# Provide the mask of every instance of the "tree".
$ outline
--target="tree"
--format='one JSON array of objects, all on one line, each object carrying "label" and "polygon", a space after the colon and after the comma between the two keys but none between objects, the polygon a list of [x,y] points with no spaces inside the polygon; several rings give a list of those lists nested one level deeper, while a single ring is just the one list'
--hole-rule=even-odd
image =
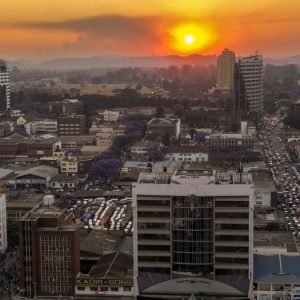
[{"label": "tree", "polygon": [[95,161],[90,170],[90,178],[93,179],[98,179],[100,178],[106,181],[111,181],[111,180],[116,178],[119,176],[119,172],[122,165],[122,162],[118,159],[101,159]]},{"label": "tree", "polygon": [[269,222],[271,223],[267,223],[266,228],[267,231],[280,231],[281,229],[280,223],[278,222]]},{"label": "tree", "polygon": [[156,116],[157,118],[161,118],[164,117],[164,109],[162,105],[158,105],[156,109]]},{"label": "tree", "polygon": [[169,146],[170,145],[171,137],[170,139],[170,134],[167,132],[163,135],[162,140],[162,141],[165,146]]}]

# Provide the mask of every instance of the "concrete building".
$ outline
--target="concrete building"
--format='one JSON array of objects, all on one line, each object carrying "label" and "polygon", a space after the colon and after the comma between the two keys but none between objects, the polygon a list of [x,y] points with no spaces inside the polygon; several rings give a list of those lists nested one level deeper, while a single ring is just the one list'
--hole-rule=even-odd
[{"label": "concrete building", "polygon": [[66,99],[62,101],[57,101],[49,102],[48,105],[49,112],[56,115],[67,114],[78,114],[82,113],[83,109],[83,102],[78,100],[79,99]]},{"label": "concrete building", "polygon": [[220,56],[218,56],[217,63],[217,89],[223,91],[233,91],[234,89],[234,85],[235,63],[235,53],[225,48]]},{"label": "concrete building", "polygon": [[112,146],[115,136],[114,132],[105,131],[99,130],[101,131],[96,132],[96,144],[97,146],[101,146],[109,148],[111,146]]},{"label": "concrete building", "polygon": [[54,176],[58,174],[58,169],[56,168],[43,165],[42,165],[28,169],[20,174],[16,176],[15,182],[17,190],[18,189],[27,189],[31,188],[40,190],[44,190],[48,188],[50,181]]},{"label": "concrete building", "polygon": [[56,207],[47,208],[40,205],[36,207],[22,217],[19,222],[19,237],[20,241],[19,245],[20,267],[20,292],[21,296],[31,299],[41,296],[48,299],[52,297],[75,297],[75,279],[80,270],[80,260],[79,229],[73,225],[73,217],[72,213],[66,215],[63,211]]},{"label": "concrete building", "polygon": [[180,161],[201,162],[207,162],[208,160],[208,150],[203,146],[198,145],[192,146],[187,145],[181,146],[171,145],[173,146],[168,147],[167,152],[166,158],[172,161]]},{"label": "concrete building", "polygon": [[63,174],[58,174],[54,176],[50,181],[49,187],[52,189],[59,190],[75,190],[75,189],[81,181],[81,178],[75,175],[67,176],[69,175]]},{"label": "concrete building", "polygon": [[168,134],[170,138],[171,137],[179,138],[179,137],[181,130],[181,121],[180,119],[162,118],[155,118],[150,120],[147,124],[147,135],[155,135],[162,136],[166,134]]},{"label": "concrete building", "polygon": [[28,135],[33,135],[47,133],[55,133],[58,131],[57,120],[53,120],[45,119],[47,120],[32,121],[25,124],[24,126]]},{"label": "concrete building", "polygon": [[109,110],[105,110],[103,113],[103,117],[104,121],[114,122],[118,121],[118,120],[120,117],[120,112],[118,111]]},{"label": "concrete building", "polygon": [[[242,296],[251,298],[252,285],[253,245],[253,186],[250,174],[217,174],[213,176],[191,176],[179,173],[173,176],[168,176],[164,174],[146,174],[140,174],[139,182],[135,184],[133,189],[134,245],[134,274],[138,282],[140,295],[161,284],[173,280],[174,290],[179,277],[191,276],[190,280],[211,280],[210,283],[222,282],[229,288],[233,288],[240,292]],[[211,283],[208,294],[213,297],[222,291],[216,290]],[[150,276],[159,280],[148,285],[144,278]],[[223,296],[229,296],[223,289]],[[167,295],[167,299],[173,299],[171,295]],[[201,296],[206,296],[201,290]],[[156,293],[160,292],[156,288]]]},{"label": "concrete building", "polygon": [[215,133],[205,136],[205,142],[208,147],[212,149],[228,149],[237,150],[242,149],[253,148],[254,142],[253,131],[249,132],[247,122],[241,122],[241,128],[240,133]]},{"label": "concrete building", "polygon": [[9,68],[6,63],[2,60],[0,58],[0,112],[4,112],[9,110],[10,108],[10,83],[9,72]]},{"label": "concrete building", "polygon": [[71,115],[62,115],[58,117],[58,132],[60,136],[65,136],[63,135],[70,136],[74,136],[84,134],[86,130],[86,117],[87,116],[83,115],[69,114]]},{"label": "concrete building", "polygon": [[160,152],[160,150],[162,146],[162,144],[158,142],[146,140],[136,142],[134,145],[131,146],[131,158],[132,160],[145,161],[149,160],[153,154]]},{"label": "concrete building", "polygon": [[67,157],[62,160],[60,165],[61,169],[61,173],[70,174],[84,174],[88,173],[91,166],[95,157],[96,156],[92,155],[90,156],[84,156],[80,157],[72,156]]},{"label": "concrete building", "polygon": [[2,254],[6,251],[7,247],[7,227],[6,214],[7,216],[6,207],[6,195],[4,194],[0,194],[0,253]]},{"label": "concrete building", "polygon": [[237,79],[238,93],[237,98],[238,104],[238,108],[246,114],[249,113],[263,113],[263,59],[262,55],[253,55],[248,57],[240,58],[237,65]]}]

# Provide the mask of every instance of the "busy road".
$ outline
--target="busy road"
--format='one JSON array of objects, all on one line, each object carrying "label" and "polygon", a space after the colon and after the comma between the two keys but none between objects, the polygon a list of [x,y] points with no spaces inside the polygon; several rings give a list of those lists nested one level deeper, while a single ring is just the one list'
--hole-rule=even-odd
[{"label": "busy road", "polygon": [[283,128],[282,122],[276,117],[264,118],[264,129],[260,132],[259,137],[263,148],[262,150],[265,162],[270,171],[278,193],[278,205],[283,210],[285,217],[286,227],[292,234],[297,241],[300,240],[300,175],[288,152],[287,143],[287,136]]}]

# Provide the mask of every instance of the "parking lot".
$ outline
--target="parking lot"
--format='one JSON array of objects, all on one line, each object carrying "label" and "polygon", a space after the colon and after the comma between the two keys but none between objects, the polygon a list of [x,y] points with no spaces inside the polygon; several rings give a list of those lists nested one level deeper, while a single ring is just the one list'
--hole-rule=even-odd
[{"label": "parking lot", "polygon": [[109,230],[122,230],[126,235],[131,235],[133,231],[132,222],[132,217],[133,215],[131,205],[132,199],[128,197],[121,199],[115,198],[107,199],[103,197],[95,198],[78,199],[70,197],[63,197],[59,202],[59,206],[69,212],[73,213],[75,221],[84,225],[86,229],[91,228]]}]

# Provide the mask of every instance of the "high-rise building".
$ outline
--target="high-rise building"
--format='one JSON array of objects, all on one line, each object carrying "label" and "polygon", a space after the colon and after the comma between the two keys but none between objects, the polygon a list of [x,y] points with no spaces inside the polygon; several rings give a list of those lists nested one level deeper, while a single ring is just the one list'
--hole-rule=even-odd
[{"label": "high-rise building", "polygon": [[242,58],[238,60],[237,67],[236,79],[237,93],[237,102],[238,100],[237,109],[245,114],[250,113],[256,113],[261,114],[263,111],[263,56],[258,54]]},{"label": "high-rise building", "polygon": [[7,231],[6,212],[6,198],[5,194],[0,194],[0,253],[2,253],[2,254],[6,251],[7,247]]},{"label": "high-rise building", "polygon": [[[251,289],[253,252],[252,248],[253,222],[253,189],[252,178],[250,174],[237,173],[233,174],[217,174],[213,176],[189,176],[185,173],[172,176],[145,173],[140,175],[138,183],[134,186],[133,193],[134,225],[134,270],[140,289],[140,295],[151,291],[142,289],[146,286],[144,279],[149,277],[159,279],[160,283],[167,280],[176,287],[176,278],[190,276],[197,278],[207,279],[211,287],[210,296],[220,292],[213,289],[217,282],[223,282],[229,288],[234,288],[240,292],[246,297]],[[160,286],[155,286],[150,289],[157,292]]]},{"label": "high-rise building", "polygon": [[0,59],[0,112],[4,112],[10,109],[10,84],[9,73],[9,69],[5,62],[4,61]]},{"label": "high-rise building", "polygon": [[235,57],[235,53],[232,51],[227,50],[229,49],[224,49],[221,55],[219,57],[218,55],[217,64],[217,88],[218,90],[227,91],[233,91],[234,89],[234,83]]},{"label": "high-rise building", "polygon": [[75,297],[75,279],[80,271],[80,259],[79,228],[73,225],[73,218],[72,214],[66,214],[58,208],[41,206],[34,208],[21,218],[19,222],[19,228],[20,244],[19,248],[20,260],[20,292],[21,296],[29,298],[35,298],[40,296],[49,297],[62,296]]}]

